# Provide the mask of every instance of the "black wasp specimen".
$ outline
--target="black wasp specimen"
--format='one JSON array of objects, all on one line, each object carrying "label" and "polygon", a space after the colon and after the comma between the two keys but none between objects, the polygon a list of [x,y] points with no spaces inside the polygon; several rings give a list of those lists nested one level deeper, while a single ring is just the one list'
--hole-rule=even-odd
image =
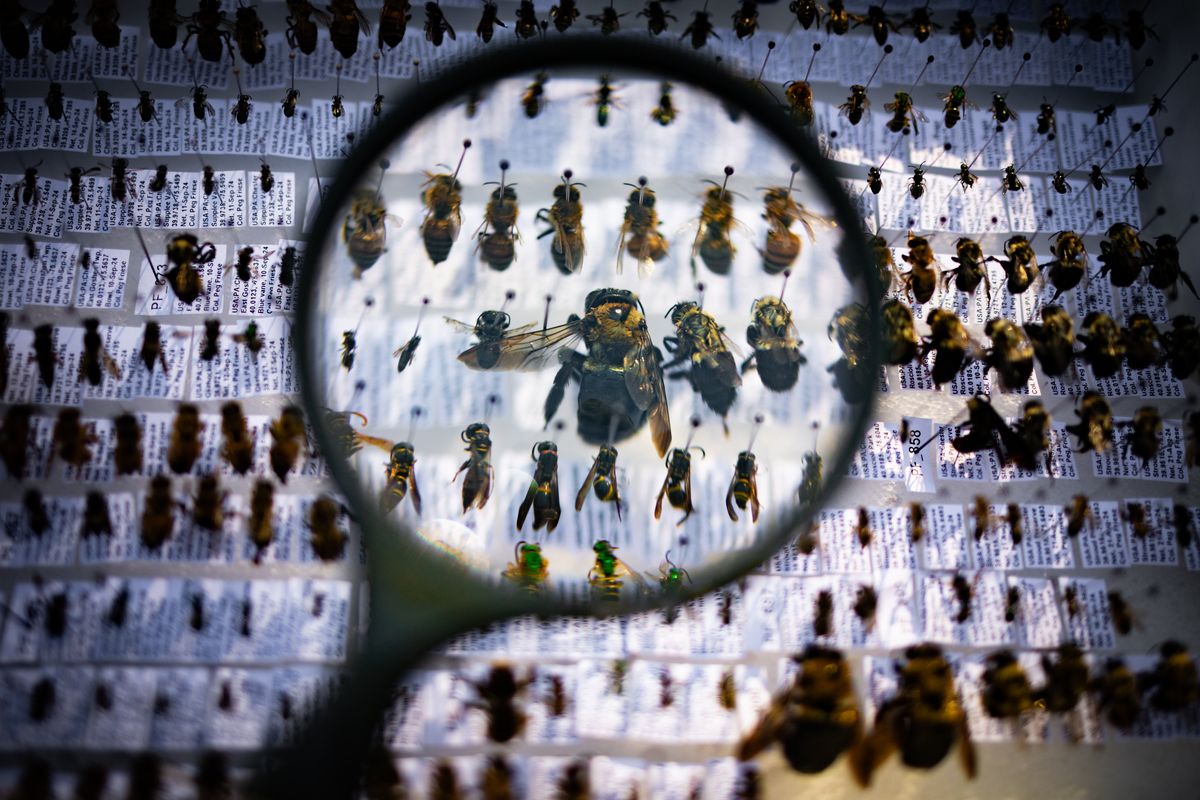
[{"label": "black wasp specimen", "polygon": [[241,125],[247,124],[249,120],[252,108],[251,98],[249,94],[239,93],[231,110],[231,113],[237,123]]},{"label": "black wasp specimen", "polygon": [[1041,29],[1046,33],[1050,42],[1055,42],[1060,38],[1071,34],[1072,21],[1063,4],[1056,3],[1051,5],[1040,24]]},{"label": "black wasp specimen", "polygon": [[317,47],[318,29],[317,23],[329,24],[330,18],[326,13],[318,10],[307,0],[287,0],[288,14],[286,35],[289,45],[306,55],[311,55]]},{"label": "black wasp specimen", "polygon": [[169,50],[175,47],[177,41],[178,25],[180,18],[176,10],[176,0],[149,0],[149,6],[147,16],[150,35],[153,42],[160,49]]},{"label": "black wasp specimen", "polygon": [[548,533],[555,529],[561,514],[557,475],[558,453],[556,444],[550,440],[536,443],[530,456],[535,463],[534,473],[529,487],[519,507],[516,522],[517,531],[522,529],[528,513],[532,508],[534,515],[533,527],[535,531],[545,527]]},{"label": "black wasp specimen", "polygon": [[576,6],[575,0],[561,0],[558,4],[551,6],[549,13],[549,17],[558,33],[565,33],[578,18],[581,15]]},{"label": "black wasp specimen", "polygon": [[541,27],[534,4],[531,0],[521,0],[518,9],[514,29],[517,36],[523,39],[533,38],[541,31]]},{"label": "black wasp specimen", "polygon": [[26,12],[18,0],[12,0],[0,6],[0,42],[11,57],[19,60],[28,57],[30,42],[28,29],[24,21],[23,16]]},{"label": "black wasp specimen", "polygon": [[[656,520],[661,518],[662,504],[665,494],[672,507],[684,511],[684,516],[676,523],[681,526],[694,510],[691,487],[691,447],[675,448],[668,455],[666,461],[667,473],[657,496],[654,515]],[[703,448],[695,447],[703,454]]]},{"label": "black wasp specimen", "polygon": [[442,44],[446,35],[452,40],[456,40],[456,34],[440,7],[439,2],[427,2],[425,6],[426,16],[424,27],[425,38],[436,47]]},{"label": "black wasp specimen", "polygon": [[747,38],[753,35],[759,27],[757,0],[743,0],[732,16],[734,31],[739,40]]},{"label": "black wasp specimen", "polygon": [[200,0],[198,10],[187,18],[187,33],[183,45],[184,49],[194,35],[197,43],[197,51],[204,60],[218,64],[223,58],[225,46],[230,44],[229,24],[225,18],[225,13],[221,8],[221,0]]},{"label": "black wasp specimen", "polygon": [[[114,117],[114,107],[111,95],[108,91],[97,89],[95,92],[95,115],[97,119],[106,124],[112,124]],[[0,108],[0,116],[3,116],[3,108]]]},{"label": "black wasp specimen", "polygon": [[53,325],[48,323],[37,326],[34,330],[34,353],[33,360],[36,362],[41,382],[48,389],[52,387],[55,379],[56,369],[59,359],[55,350],[55,339]]},{"label": "black wasp specimen", "polygon": [[[384,0],[383,7],[380,13],[378,36],[380,49],[386,45],[389,49],[397,46],[403,39],[406,33],[408,22],[412,19],[410,0]],[[485,6],[485,17],[487,5],[495,5],[488,2]]]},{"label": "black wasp specimen", "polygon": [[691,46],[695,49],[700,49],[706,45],[709,37],[720,38],[715,32],[711,17],[707,10],[707,0],[703,10],[695,12],[694,19],[685,30],[681,37],[683,39],[690,39]]},{"label": "black wasp specimen", "polygon": [[51,82],[44,100],[48,115],[51,120],[58,121],[62,120],[65,113],[65,97],[63,88],[60,82]]},{"label": "black wasp specimen", "polygon": [[469,425],[460,435],[461,440],[467,445],[468,456],[454,476],[454,480],[465,471],[462,493],[463,513],[473,507],[482,509],[489,499],[493,483],[494,472],[491,462],[491,447],[490,428],[486,423],[478,422]]},{"label": "black wasp specimen", "polygon": [[56,54],[70,50],[75,34],[73,24],[78,17],[75,0],[51,0],[46,12],[36,17],[32,25],[42,30],[42,46],[51,53]]},{"label": "black wasp specimen", "polygon": [[489,0],[485,0],[480,20],[476,29],[477,36],[485,43],[490,42],[493,37],[495,26],[507,27],[498,17],[498,6]]},{"label": "black wasp specimen", "polygon": [[589,486],[600,502],[613,502],[619,520],[622,510],[616,466],[618,451],[610,445],[602,445],[576,496],[575,511],[581,511],[587,498]]},{"label": "black wasp specimen", "polygon": [[778,694],[753,730],[743,738],[738,747],[738,760],[749,760],[773,744],[778,743],[792,768],[804,774],[815,774],[825,771],[842,753],[849,753],[853,763],[861,760],[860,748],[863,735],[863,719],[852,684],[852,670],[839,651],[810,643],[802,655],[793,657],[799,667],[790,686]]},{"label": "black wasp specimen", "polygon": [[332,0],[328,8],[331,16],[328,24],[331,42],[343,59],[350,59],[357,51],[360,30],[368,34],[370,33],[369,23],[357,6],[355,0]]},{"label": "black wasp specimen", "polygon": [[235,14],[234,37],[243,60],[248,64],[255,65],[262,63],[266,55],[266,48],[265,39],[267,31],[259,17],[256,9],[252,6],[243,6],[239,5]]},{"label": "black wasp specimen", "polygon": [[610,0],[609,6],[603,8],[600,15],[588,15],[587,19],[591,21],[595,27],[599,27],[601,34],[606,35],[610,35],[615,33],[619,30],[620,24],[619,19],[627,14],[618,14],[613,6],[613,1]]},{"label": "black wasp specimen", "polygon": [[646,18],[648,31],[651,35],[658,36],[668,29],[668,20],[676,21],[677,19],[674,15],[667,11],[659,0],[648,0],[645,8],[636,15]]},{"label": "black wasp specimen", "polygon": [[148,183],[148,189],[152,192],[157,193],[165,191],[169,175],[168,170],[167,164],[160,164],[155,168],[155,173]]},{"label": "black wasp specimen", "polygon": [[924,175],[925,171],[923,166],[913,166],[913,173],[908,182],[908,190],[913,199],[919,199],[923,196],[925,189],[925,179]]},{"label": "black wasp specimen", "polygon": [[532,682],[532,678],[517,679],[512,667],[502,664],[492,666],[486,680],[471,682],[480,697],[473,705],[484,711],[487,716],[487,735],[489,740],[498,743],[508,742],[521,733],[525,726],[526,716],[516,703],[518,695]]},{"label": "black wasp specimen", "polygon": [[870,5],[866,14],[858,16],[855,24],[855,28],[866,25],[870,28],[877,43],[881,47],[886,44],[889,32],[898,32],[899,28],[888,16],[881,5]]},{"label": "black wasp specimen", "polygon": [[661,365],[664,371],[683,364],[685,368],[673,374],[672,378],[685,378],[701,396],[707,406],[722,417],[726,416],[736,399],[741,380],[733,352],[736,348],[712,315],[701,308],[699,304],[691,301],[684,301],[671,307],[669,314],[677,335],[664,338],[664,346],[673,357],[668,363]]}]

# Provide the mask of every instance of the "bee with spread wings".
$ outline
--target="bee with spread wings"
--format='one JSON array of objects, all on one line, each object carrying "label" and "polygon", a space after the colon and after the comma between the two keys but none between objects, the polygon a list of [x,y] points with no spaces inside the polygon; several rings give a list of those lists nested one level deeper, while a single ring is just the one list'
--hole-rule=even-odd
[{"label": "bee with spread wings", "polygon": [[[628,290],[608,288],[592,290],[587,297],[583,317],[572,314],[564,325],[534,330],[527,326],[505,331],[501,336],[481,342],[461,353],[458,359],[472,369],[533,371],[558,363],[559,368],[545,403],[544,417],[547,424],[555,415],[571,379],[579,385],[578,432],[586,442],[603,445],[626,439],[638,432],[649,418],[651,436],[659,455],[664,457],[672,441],[667,398],[663,380],[661,352],[653,345],[639,298]],[[586,356],[570,347],[580,339],[587,349]]]}]

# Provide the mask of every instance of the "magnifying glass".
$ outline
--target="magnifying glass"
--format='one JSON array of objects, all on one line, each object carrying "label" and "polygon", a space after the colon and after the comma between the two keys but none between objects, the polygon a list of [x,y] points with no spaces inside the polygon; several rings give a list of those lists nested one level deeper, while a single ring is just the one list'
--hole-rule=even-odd
[{"label": "magnifying glass", "polygon": [[399,676],[433,647],[467,630],[516,615],[623,614],[651,607],[675,608],[748,572],[808,527],[810,516],[846,472],[865,432],[880,371],[878,306],[881,296],[859,214],[807,133],[782,110],[779,91],[735,77],[690,53],[640,41],[553,37],[484,55],[423,83],[360,141],[322,204],[302,272],[296,331],[304,403],[321,451],[345,497],[323,505],[333,527],[352,517],[365,534],[370,580],[370,633],[342,696],[324,711],[265,787],[271,796],[343,796],[354,790],[355,772]]}]

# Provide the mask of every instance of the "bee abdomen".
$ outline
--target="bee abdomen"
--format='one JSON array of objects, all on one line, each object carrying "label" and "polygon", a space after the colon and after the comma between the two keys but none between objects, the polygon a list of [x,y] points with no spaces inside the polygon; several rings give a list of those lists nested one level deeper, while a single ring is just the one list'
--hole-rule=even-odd
[{"label": "bee abdomen", "polygon": [[731,267],[734,253],[732,247],[729,243],[718,240],[705,240],[700,247],[700,257],[707,268],[714,273],[722,275],[728,274]]},{"label": "bee abdomen", "polygon": [[429,219],[422,225],[422,234],[425,248],[428,255],[435,265],[444,262],[448,258],[457,234],[457,228],[449,225],[444,221]]},{"label": "bee abdomen", "polygon": [[480,250],[484,260],[490,268],[500,271],[506,270],[515,261],[515,244],[511,235],[497,231],[482,237],[480,243]]},{"label": "bee abdomen", "polygon": [[789,232],[777,233],[773,231],[768,231],[762,263],[763,269],[769,274],[775,275],[782,272],[793,264],[799,255],[801,247],[800,239],[796,234]]}]

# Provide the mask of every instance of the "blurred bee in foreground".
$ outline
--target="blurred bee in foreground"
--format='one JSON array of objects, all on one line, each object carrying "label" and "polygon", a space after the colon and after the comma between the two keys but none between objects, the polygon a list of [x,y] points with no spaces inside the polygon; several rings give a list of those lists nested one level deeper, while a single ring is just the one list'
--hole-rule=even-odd
[{"label": "blurred bee in foreground", "polygon": [[[531,370],[561,364],[543,409],[546,424],[555,416],[571,379],[579,385],[578,426],[580,437],[593,444],[607,444],[628,438],[642,428],[648,417],[653,441],[660,456],[665,456],[671,437],[668,404],[662,374],[661,355],[651,340],[639,299],[631,291],[620,289],[595,289],[586,296],[584,317],[572,315],[564,325],[538,330],[519,329],[503,334],[496,345],[499,355],[486,367],[480,363],[494,344],[486,341],[460,354],[459,360],[473,369],[494,367],[503,370]],[[587,349],[586,356],[568,347],[581,338]]]},{"label": "blurred bee in foreground", "polygon": [[[668,455],[666,461],[667,472],[656,499],[654,518],[660,520],[664,495],[667,497],[672,507],[684,511],[684,515],[676,525],[680,525],[694,512],[691,481],[691,441],[700,419],[694,418],[692,422],[693,428],[684,447],[673,449]],[[699,446],[695,447],[703,456],[706,452]]]},{"label": "blurred bee in foreground", "polygon": [[414,330],[413,335],[400,347],[393,351],[392,356],[397,359],[397,373],[401,373],[411,364],[421,340],[419,332],[424,313],[430,302],[430,298],[422,298],[422,304]]},{"label": "blurred bee in foreground", "polygon": [[610,78],[606,75],[600,77],[598,81],[598,87],[593,94],[591,102],[596,108],[596,120],[599,127],[607,127],[611,110],[621,108],[621,104],[617,96],[616,87],[610,82]]},{"label": "blurred bee in foreground", "polygon": [[1118,658],[1111,658],[1106,661],[1102,672],[1092,680],[1089,688],[1098,695],[1098,705],[1109,723],[1122,730],[1130,730],[1141,715],[1142,709],[1141,691],[1138,678],[1125,662]]},{"label": "blurred bee in foreground", "polygon": [[1010,719],[1018,717],[1033,709],[1033,690],[1026,672],[1012,652],[1007,650],[999,650],[988,655],[985,670],[982,677],[984,685],[981,694],[984,709],[989,716],[999,719]]},{"label": "blurred bee in foreground", "polygon": [[752,312],[752,322],[747,328],[747,342],[754,350],[742,363],[740,371],[744,374],[748,369],[755,368],[764,386],[770,391],[783,392],[792,388],[798,380],[799,367],[808,362],[800,349],[803,342],[799,337],[790,309],[782,299],[789,273],[785,272],[784,284],[779,297],[765,296],[754,301]]},{"label": "blurred bee in foreground", "polygon": [[1160,658],[1151,672],[1141,676],[1152,707],[1161,711],[1176,712],[1194,708],[1200,698],[1200,681],[1195,663],[1186,646],[1176,640],[1168,640],[1159,647]]},{"label": "blurred bee in foreground", "polygon": [[705,311],[695,302],[685,301],[674,305],[668,313],[678,335],[664,338],[664,345],[673,358],[661,368],[667,370],[682,364],[687,367],[671,374],[671,378],[685,378],[709,408],[724,418],[736,400],[737,388],[741,383],[735,356],[738,350],[712,315]]},{"label": "blurred bee in foreground", "polygon": [[785,757],[793,769],[805,774],[815,774],[825,771],[842,753],[849,753],[853,762],[861,762],[862,756],[858,752],[863,740],[863,720],[853,688],[851,668],[840,652],[810,643],[802,655],[793,657],[799,667],[789,687],[776,695],[755,728],[741,740],[737,753],[738,760],[748,760],[776,742],[781,746]]},{"label": "blurred bee in foreground", "polygon": [[976,754],[967,725],[967,715],[954,687],[953,672],[940,647],[932,644],[910,646],[905,652],[905,660],[898,664],[899,682],[897,693],[879,708],[872,733],[863,741],[853,765],[855,773],[862,785],[869,785],[872,774],[894,751],[899,750],[901,759],[908,767],[928,769],[938,765],[956,743],[967,778],[974,778],[977,770]]},{"label": "blurred bee in foreground", "polygon": [[918,121],[925,122],[926,118],[922,113],[914,108],[911,95],[903,90],[895,93],[894,100],[885,104],[884,108],[892,114],[892,118],[886,123],[888,129],[894,133],[900,133],[907,129],[911,129],[914,134],[919,134]]},{"label": "blurred bee in foreground", "polygon": [[380,189],[389,162],[385,160],[380,162],[381,171],[378,185],[375,190],[361,189],[356,193],[342,227],[342,233],[349,255],[355,266],[355,276],[359,277],[379,260],[385,250],[387,233],[386,224],[388,220],[401,225],[399,218],[388,214]]},{"label": "blurred bee in foreground", "polygon": [[1147,369],[1163,362],[1163,352],[1160,346],[1161,334],[1154,322],[1148,315],[1139,312],[1128,315],[1126,327],[1120,333],[1128,368],[1135,370]]},{"label": "blurred bee in foreground", "polygon": [[540,545],[522,540],[514,547],[514,561],[509,563],[501,575],[528,592],[536,593],[549,578],[549,562],[542,553]]},{"label": "blurred bee in foreground", "polygon": [[310,545],[318,557],[324,561],[332,561],[341,558],[344,552],[347,536],[338,524],[344,510],[338,503],[328,496],[321,496],[314,501],[309,509],[308,524],[310,531]]},{"label": "blurred bee in foreground", "polygon": [[1094,311],[1087,314],[1083,321],[1083,330],[1076,336],[1084,345],[1084,349],[1079,355],[1087,362],[1096,378],[1101,379],[1113,376],[1120,371],[1125,352],[1119,326],[1106,312]]},{"label": "blurred bee in foreground", "polygon": [[472,683],[480,699],[472,705],[483,710],[487,717],[487,736],[489,740],[499,743],[507,742],[521,733],[525,726],[526,716],[516,703],[517,696],[534,680],[531,676],[518,680],[512,667],[506,664],[495,664],[490,670],[486,680]]},{"label": "blurred bee in foreground", "polygon": [[555,199],[550,209],[540,209],[537,213],[535,220],[548,223],[550,227],[538,235],[539,239],[552,234],[551,255],[560,272],[568,275],[579,271],[585,252],[585,244],[582,222],[583,207],[578,189],[586,184],[571,181],[573,174],[570,169],[563,172],[563,182],[554,188]]},{"label": "blurred bee in foreground", "polygon": [[463,143],[463,150],[457,166],[452,173],[427,173],[421,198],[427,212],[421,227],[421,231],[426,252],[435,266],[447,259],[461,227],[461,183],[456,179],[471,143],[467,138]]},{"label": "blurred bee in foreground", "polygon": [[836,310],[829,326],[829,337],[836,340],[844,355],[827,370],[834,375],[835,384],[841,393],[845,402],[853,404],[864,402],[869,396],[876,376],[864,368],[869,346],[868,334],[870,326],[867,309],[861,304],[855,303]]},{"label": "blurred bee in foreground", "polygon": [[927,319],[931,331],[921,348],[920,357],[922,361],[930,351],[936,353],[931,375],[934,384],[939,386],[952,380],[970,360],[974,346],[962,322],[953,311],[936,308],[929,312]]},{"label": "blurred bee in foreground", "polygon": [[1034,691],[1034,701],[1036,706],[1054,713],[1066,713],[1076,708],[1088,686],[1089,680],[1089,667],[1079,646],[1073,643],[1064,643],[1056,649],[1056,659],[1044,652],[1041,657],[1042,670],[1045,676],[1045,683]]},{"label": "blurred bee in foreground", "polygon": [[735,523],[739,518],[734,506],[743,511],[749,508],[752,522],[757,522],[760,510],[756,477],[757,473],[757,463],[752,448],[763,419],[760,414],[756,419],[754,428],[746,448],[738,454],[733,475],[725,499],[727,514]]},{"label": "blurred bee in foreground", "polygon": [[[678,112],[674,105],[672,94],[672,84],[663,81],[660,88],[660,95],[658,105],[651,112],[651,117],[655,122],[664,127],[670,125],[676,118]],[[660,4],[651,0],[650,5],[657,5],[661,8]]]},{"label": "blurred bee in foreground", "polygon": [[292,405],[284,408],[281,412],[279,418],[270,422],[269,431],[272,440],[269,455],[272,470],[280,481],[286,484],[288,473],[296,466],[302,446],[308,438],[302,410],[297,406]]},{"label": "blurred bee in foreground", "polygon": [[985,327],[985,334],[992,340],[992,348],[986,352],[985,362],[989,368],[996,370],[1002,387],[1010,391],[1018,390],[1025,386],[1032,374],[1034,359],[1034,351],[1031,343],[1020,327],[1009,321],[999,317],[988,321]]},{"label": "blurred bee in foreground", "polygon": [[510,164],[507,160],[502,160],[499,165],[501,170],[501,178],[499,182],[488,182],[498,185],[493,191],[485,209],[485,219],[477,234],[479,251],[484,261],[490,267],[498,271],[506,270],[515,260],[515,241],[520,240],[520,236],[515,227],[519,212],[518,198],[514,188],[515,184],[506,183],[505,176]]},{"label": "blurred bee in foreground", "polygon": [[730,238],[730,233],[736,221],[733,215],[733,194],[727,188],[729,178],[735,170],[727,165],[724,169],[725,181],[719,185],[711,181],[713,187],[707,191],[699,220],[699,226],[692,246],[691,263],[694,274],[696,258],[698,254],[706,267],[714,273],[724,275],[729,273],[736,250]]},{"label": "blurred bee in foreground", "polygon": [[654,264],[667,256],[669,248],[668,241],[659,230],[655,193],[648,187],[646,177],[639,177],[637,184],[625,184],[633,189],[629,195],[617,245],[617,273],[622,274],[623,259],[625,252],[637,261],[639,277],[644,278],[649,277]]},{"label": "blurred bee in foreground", "polygon": [[148,492],[145,496],[140,529],[140,538],[143,545],[152,550],[160,548],[173,531],[175,522],[174,511],[179,504],[173,496],[170,477],[160,474],[151,479]]},{"label": "blurred bee in foreground", "polygon": [[1172,329],[1162,333],[1162,343],[1165,351],[1166,361],[1174,377],[1179,380],[1185,380],[1195,372],[1200,364],[1200,331],[1197,327],[1195,316],[1180,314],[1171,319]]},{"label": "blurred bee in foreground", "polygon": [[527,86],[522,95],[521,104],[526,117],[532,119],[537,117],[543,109],[546,102],[544,98],[545,86],[550,77],[544,72],[539,72],[535,77],[534,81]]},{"label": "blurred bee in foreground", "polygon": [[543,441],[537,443],[531,452],[531,458],[535,463],[534,473],[524,498],[519,507],[516,522],[516,530],[522,530],[530,508],[534,513],[533,530],[537,531],[545,527],[548,533],[553,532],[557,525],[561,514],[558,484],[558,454],[557,445],[551,441]]},{"label": "blurred bee in foreground", "polygon": [[907,304],[896,297],[883,303],[880,315],[882,320],[884,351],[884,362],[893,365],[902,365],[916,359],[919,347],[913,314]]},{"label": "blurred bee in foreground", "polygon": [[763,269],[770,274],[777,274],[789,268],[797,259],[801,251],[801,241],[798,235],[790,230],[792,224],[798,222],[802,225],[811,241],[815,241],[814,223],[831,227],[835,224],[830,220],[808,211],[792,197],[798,165],[793,164],[788,187],[771,187],[766,189],[764,196],[765,212],[762,217],[768,221],[765,245],[762,251]]}]

